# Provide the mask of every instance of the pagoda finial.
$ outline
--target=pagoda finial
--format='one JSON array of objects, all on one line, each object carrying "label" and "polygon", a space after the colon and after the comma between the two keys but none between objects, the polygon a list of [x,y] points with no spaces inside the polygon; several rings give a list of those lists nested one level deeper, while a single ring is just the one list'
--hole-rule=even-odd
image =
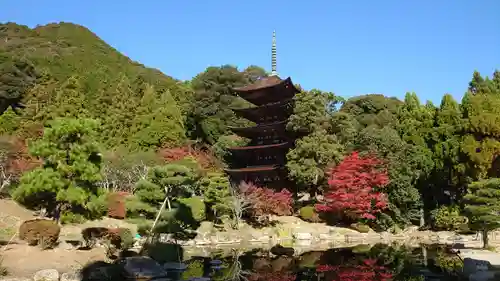
[{"label": "pagoda finial", "polygon": [[277,76],[277,68],[276,51],[276,33],[277,32],[273,31],[272,44],[272,67],[271,76]]}]

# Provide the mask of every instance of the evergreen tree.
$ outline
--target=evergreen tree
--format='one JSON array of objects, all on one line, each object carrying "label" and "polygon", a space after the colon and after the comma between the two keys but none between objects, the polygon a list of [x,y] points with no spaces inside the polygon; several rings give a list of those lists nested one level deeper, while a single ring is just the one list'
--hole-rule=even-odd
[{"label": "evergreen tree", "polygon": [[99,126],[97,121],[89,119],[58,118],[50,123],[50,127],[45,128],[43,137],[30,146],[30,154],[43,159],[43,166],[35,169],[23,175],[18,188],[14,191],[13,198],[25,203],[39,203],[50,210],[54,209],[57,205],[67,211],[73,211],[89,217],[102,215],[103,209],[94,205],[103,194],[103,191],[98,188],[97,184],[101,179],[101,158],[96,140],[96,131]]},{"label": "evergreen tree", "polygon": [[471,183],[468,187],[468,194],[464,197],[466,214],[469,218],[469,222],[474,228],[483,232],[483,236],[484,248],[489,247],[488,232],[500,227],[500,178],[490,178],[492,179],[483,180]]},{"label": "evergreen tree", "polygon": [[149,86],[145,90],[139,107],[136,111],[136,116],[131,129],[131,146],[135,148],[144,149],[167,147],[174,147],[182,145],[186,141],[186,137],[184,127],[182,115],[177,105],[168,91],[163,93],[158,99],[153,87]]}]

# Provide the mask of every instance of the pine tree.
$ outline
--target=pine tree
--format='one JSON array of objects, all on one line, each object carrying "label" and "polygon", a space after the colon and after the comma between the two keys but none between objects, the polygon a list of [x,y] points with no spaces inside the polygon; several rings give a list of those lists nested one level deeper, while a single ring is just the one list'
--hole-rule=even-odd
[{"label": "pine tree", "polygon": [[490,179],[484,180],[471,183],[468,187],[468,194],[463,198],[466,205],[465,209],[466,213],[469,218],[469,222],[475,230],[482,230],[483,236],[484,248],[489,247],[488,232],[497,228],[500,227],[500,178],[492,178]]},{"label": "pine tree", "polygon": [[17,200],[27,203],[32,203],[33,198],[38,198],[41,205],[49,210],[53,209],[58,205],[70,211],[81,212],[88,217],[102,215],[103,209],[96,210],[95,203],[103,192],[96,186],[101,178],[101,164],[102,160],[99,151],[99,147],[95,140],[99,125],[97,121],[89,119],[58,118],[51,122],[49,127],[45,129],[43,137],[30,146],[30,154],[43,159],[43,166],[35,169],[23,175],[17,188],[12,196]]}]

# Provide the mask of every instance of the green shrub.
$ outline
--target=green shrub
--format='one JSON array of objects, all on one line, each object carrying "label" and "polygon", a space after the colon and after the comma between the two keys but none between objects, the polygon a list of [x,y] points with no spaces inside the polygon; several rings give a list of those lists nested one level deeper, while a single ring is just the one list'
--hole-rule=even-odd
[{"label": "green shrub", "polygon": [[465,216],[460,215],[460,210],[458,206],[442,206],[437,209],[433,210],[431,213],[433,225],[435,229],[442,230],[450,230],[450,231],[459,229],[462,225],[467,223],[467,220]]},{"label": "green shrub", "polygon": [[305,206],[299,209],[299,217],[305,221],[312,222],[317,222],[321,221],[321,220],[318,213],[315,211],[315,207],[313,206]]},{"label": "green shrub", "polygon": [[70,212],[62,212],[61,215],[60,220],[62,224],[80,224],[85,222],[86,220],[84,216],[83,215]]},{"label": "green shrub", "polygon": [[141,218],[134,218],[132,219],[127,219],[127,222],[137,225],[137,233],[142,236],[146,236],[149,232],[153,223],[153,221]]},{"label": "green shrub", "polygon": [[187,269],[183,272],[182,276],[182,280],[189,280],[193,278],[196,278],[203,277],[204,271],[204,265],[202,260],[193,260],[187,265]]},{"label": "green shrub", "polygon": [[121,242],[120,247],[121,250],[126,250],[132,247],[134,243],[134,238],[133,234],[131,230],[127,228],[119,228],[118,230],[118,234],[120,237]]},{"label": "green shrub", "polygon": [[350,228],[357,231],[361,233],[367,233],[371,230],[370,227],[364,224],[360,223],[354,223],[350,225]]},{"label": "green shrub", "polygon": [[193,196],[195,197],[186,198],[182,198],[178,200],[180,203],[184,204],[190,208],[194,219],[199,222],[204,221],[206,217],[205,210],[205,205],[203,200],[201,197]]},{"label": "green shrub", "polygon": [[135,196],[130,196],[126,198],[125,203],[125,207],[127,212],[126,216],[129,218],[136,218],[141,216],[142,215],[146,216],[148,218],[154,219],[158,211],[158,209],[145,202],[141,201],[138,197],[134,195]]},{"label": "green shrub", "polygon": [[458,234],[465,235],[471,235],[476,233],[476,231],[470,229],[468,224],[467,223],[463,223],[462,225],[461,223],[456,231]]},{"label": "green shrub", "polygon": [[358,254],[367,253],[371,251],[372,245],[365,244],[362,244],[358,245],[353,248],[352,247],[352,252]]}]

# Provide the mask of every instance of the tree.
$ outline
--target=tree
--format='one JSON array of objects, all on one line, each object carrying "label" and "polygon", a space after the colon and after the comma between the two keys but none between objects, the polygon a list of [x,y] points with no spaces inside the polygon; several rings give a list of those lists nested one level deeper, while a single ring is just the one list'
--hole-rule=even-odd
[{"label": "tree", "polygon": [[140,106],[136,111],[136,117],[133,122],[131,130],[132,135],[130,139],[132,147],[139,149],[147,149],[165,147],[175,147],[183,144],[186,140],[186,133],[184,127],[183,118],[180,110],[169,92],[162,93],[161,98],[156,98],[156,93],[153,87],[146,85]]},{"label": "tree", "polygon": [[268,223],[271,215],[290,215],[292,212],[292,193],[285,189],[278,192],[268,188],[256,186],[250,183],[242,182],[239,187],[239,191],[246,199],[248,203],[248,213],[254,218],[256,218],[258,223]]},{"label": "tree", "polygon": [[366,127],[372,125],[383,127],[384,126],[394,126],[397,122],[397,115],[398,109],[403,103],[396,98],[391,98],[378,94],[370,94],[354,97],[349,99],[344,103],[340,109],[340,111],[352,114],[363,127]]},{"label": "tree", "polygon": [[154,151],[140,151],[135,153],[122,149],[117,148],[112,151],[105,152],[103,156],[103,178],[100,183],[100,186],[105,189],[111,191],[123,191],[133,193],[133,192],[138,181],[146,179],[149,173],[150,167],[158,165],[162,162],[160,158]]},{"label": "tree", "polygon": [[422,205],[421,195],[416,187],[417,181],[421,175],[421,171],[426,169],[432,162],[428,155],[429,151],[422,149],[417,146],[409,145],[400,138],[396,130],[387,126],[380,128],[378,126],[372,125],[362,130],[357,136],[355,150],[361,152],[375,154],[379,159],[383,159],[386,163],[390,181],[384,190],[388,196],[389,202],[388,207],[384,213],[388,213],[390,217],[384,215],[386,222],[384,228],[392,226],[395,223],[401,225],[406,225],[416,220],[420,219],[421,213],[420,209]]},{"label": "tree", "polygon": [[488,232],[499,227],[500,225],[500,178],[492,178],[471,183],[468,187],[468,194],[464,196],[465,210],[470,223],[474,228],[483,232],[483,242],[484,248],[488,248]]},{"label": "tree", "polygon": [[34,84],[38,75],[32,63],[24,59],[18,59],[7,56],[6,54],[0,53],[0,115],[4,113],[10,106],[16,114],[20,114],[17,109],[26,107],[21,102],[27,92]]},{"label": "tree", "polygon": [[146,180],[140,180],[137,184],[135,194],[141,201],[149,204],[158,210],[165,197],[167,197],[167,204],[168,210],[172,210],[171,199],[188,197],[188,195],[193,193],[194,187],[198,179],[198,174],[190,167],[184,165],[171,163],[163,166],[158,166],[152,167]]},{"label": "tree", "polygon": [[210,172],[204,177],[200,181],[200,188],[203,192],[204,200],[207,208],[212,216],[212,219],[218,218],[221,219],[225,216],[230,216],[231,214],[230,198],[231,194],[229,180],[226,175],[218,172]]},{"label": "tree", "polygon": [[181,163],[172,163],[161,166],[156,166],[150,169],[147,179],[141,180],[137,183],[134,196],[129,199],[127,203],[127,211],[134,217],[144,217],[147,219],[154,220],[152,231],[154,233],[171,233],[175,236],[185,238],[185,235],[190,235],[192,230],[197,228],[199,224],[194,215],[192,208],[186,204],[185,199],[193,196],[199,176],[193,165],[184,165]]},{"label": "tree", "polygon": [[294,96],[294,106],[293,113],[289,118],[286,129],[299,134],[309,134],[315,131],[329,128],[329,114],[334,110],[335,105],[341,100],[332,93],[327,93],[317,90],[313,90],[309,91],[303,91]]},{"label": "tree", "polygon": [[328,134],[326,130],[318,130],[309,135],[302,138],[296,141],[296,146],[287,153],[287,167],[291,178],[298,184],[300,189],[314,194],[318,186],[323,182],[325,169],[328,165],[339,163],[342,158],[344,150],[342,145],[340,144],[335,135]]},{"label": "tree", "polygon": [[86,108],[87,104],[85,94],[82,88],[81,78],[77,76],[71,76],[59,87],[55,90],[55,96],[52,103],[47,110],[47,119],[52,120],[59,117],[76,118],[89,118],[90,116],[89,112]]},{"label": "tree", "polygon": [[[220,67],[210,67],[192,79],[191,84],[195,92],[194,99],[188,125],[192,139],[200,139],[211,144],[215,143],[219,137],[228,133],[228,126],[234,126],[247,125],[249,122],[236,118],[231,108],[241,108],[250,107],[249,103],[235,95],[232,88],[246,85],[255,79],[255,69],[249,69],[247,73],[238,71],[237,68],[229,65],[225,65]],[[262,73],[257,75],[259,77]]]},{"label": "tree", "polygon": [[98,187],[98,182],[102,179],[101,168],[102,161],[98,144],[95,140],[99,123],[95,120],[89,119],[58,118],[50,123],[50,127],[45,128],[43,137],[30,146],[30,154],[43,159],[43,166],[35,169],[23,175],[18,188],[14,192],[13,197],[21,202],[29,203],[41,200],[40,204],[49,210],[53,210],[58,205],[64,209],[76,212],[81,212],[88,217],[100,215],[92,212],[95,210],[93,205],[103,193]]},{"label": "tree", "polygon": [[351,219],[375,219],[375,215],[387,207],[387,200],[386,195],[376,190],[386,186],[389,182],[389,178],[386,171],[381,166],[383,162],[373,157],[361,157],[357,151],[348,156],[338,165],[330,170],[331,175],[328,182],[329,188],[324,197],[324,201],[316,205],[317,210],[323,212],[334,212],[342,214]]}]

